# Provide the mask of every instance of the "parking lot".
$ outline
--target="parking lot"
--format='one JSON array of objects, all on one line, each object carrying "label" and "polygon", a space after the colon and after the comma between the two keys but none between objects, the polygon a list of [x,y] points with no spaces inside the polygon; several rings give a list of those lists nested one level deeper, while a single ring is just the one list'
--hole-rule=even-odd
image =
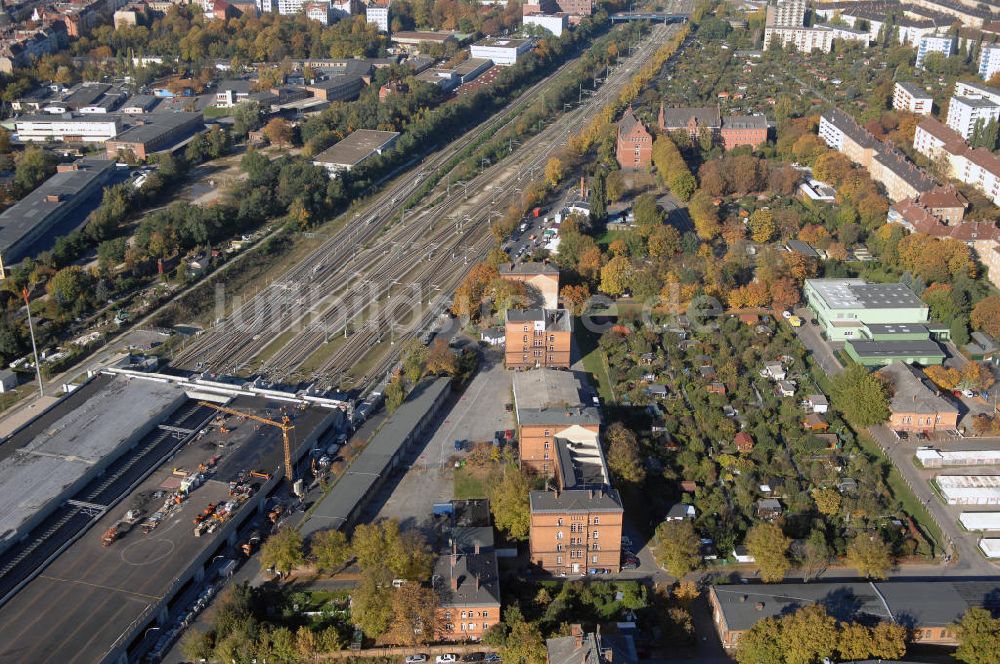
[{"label": "parking lot", "polygon": [[501,351],[484,349],[481,357],[480,368],[460,397],[442,411],[442,417],[434,433],[422,448],[418,447],[402,467],[403,476],[396,482],[387,482],[385,490],[387,495],[378,497],[372,502],[378,508],[377,517],[397,519],[404,528],[430,528],[433,503],[451,500],[454,494],[452,481],[453,461],[464,453],[455,451],[455,440],[482,441],[490,440],[496,431],[514,428],[513,414],[506,412],[505,406],[511,399],[511,374],[504,369]]}]

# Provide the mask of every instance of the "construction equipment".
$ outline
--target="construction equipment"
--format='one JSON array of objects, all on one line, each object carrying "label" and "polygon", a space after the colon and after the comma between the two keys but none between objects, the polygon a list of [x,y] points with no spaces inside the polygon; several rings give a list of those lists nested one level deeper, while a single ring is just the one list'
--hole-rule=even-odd
[{"label": "construction equipment", "polygon": [[261,540],[261,536],[258,531],[254,531],[250,535],[247,541],[242,544],[241,548],[244,554],[249,558],[259,547]]},{"label": "construction equipment", "polygon": [[111,545],[118,537],[119,533],[117,525],[111,525],[103,534],[101,540],[102,545],[106,547]]},{"label": "construction equipment", "polygon": [[284,449],[284,459],[286,478],[289,482],[294,482],[294,470],[289,432],[295,429],[294,425],[290,424],[290,418],[284,413],[280,422],[255,415],[247,412],[206,401],[198,401],[199,405],[214,409],[220,412],[253,420],[259,423],[274,426],[281,429]]}]

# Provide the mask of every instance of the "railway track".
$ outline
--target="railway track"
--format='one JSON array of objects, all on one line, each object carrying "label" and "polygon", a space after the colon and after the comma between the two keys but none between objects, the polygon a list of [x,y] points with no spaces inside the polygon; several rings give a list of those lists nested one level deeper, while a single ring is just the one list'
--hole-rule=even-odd
[{"label": "railway track", "polygon": [[[448,304],[452,294],[473,264],[482,258],[493,244],[489,224],[526,183],[524,173],[541,170],[546,160],[566,144],[567,139],[620,93],[622,87],[671,34],[675,26],[656,26],[650,35],[583,104],[562,115],[526,144],[504,159],[480,172],[462,188],[438,186],[425,199],[431,202],[404,213],[402,221],[389,223],[404,199],[418,189],[429,168],[439,168],[475,140],[468,134],[429,161],[414,180],[396,185],[350,224],[253,299],[234,310],[232,314],[177,357],[176,364],[199,362],[200,366],[224,373],[254,372],[268,380],[308,380],[322,386],[337,386],[370,352],[381,351],[362,376],[352,376],[363,387],[381,377],[396,361],[398,342],[419,335]],[[473,133],[512,122],[510,109]],[[540,82],[529,93],[540,94]]]}]

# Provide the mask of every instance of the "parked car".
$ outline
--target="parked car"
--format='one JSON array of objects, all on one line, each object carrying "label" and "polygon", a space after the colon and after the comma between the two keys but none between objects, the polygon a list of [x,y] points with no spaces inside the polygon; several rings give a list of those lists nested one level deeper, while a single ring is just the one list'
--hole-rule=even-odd
[{"label": "parked car", "polygon": [[632,544],[630,537],[626,536],[622,536],[621,539],[621,546],[624,548],[631,548]]},{"label": "parked car", "polygon": [[500,662],[503,660],[499,654],[492,652],[488,652],[490,653],[486,653],[484,661],[488,663],[495,664]]},{"label": "parked car", "polygon": [[427,662],[427,655],[423,654],[415,654],[411,655],[407,655],[405,658],[405,664],[423,664]]},{"label": "parked car", "polygon": [[639,562],[637,558],[626,558],[622,564],[622,570],[636,570],[639,566]]},{"label": "parked car", "polygon": [[435,660],[437,664],[454,664],[457,660],[457,655],[450,653],[446,654],[438,655]]},{"label": "parked car", "polygon": [[782,312],[782,314],[783,318],[787,319],[791,318],[793,314],[792,313],[791,311],[786,310]]},{"label": "parked car", "polygon": [[962,395],[966,398],[974,398],[976,395],[974,391],[970,389],[966,389],[962,390]]},{"label": "parked car", "polygon": [[472,653],[468,653],[462,656],[461,661],[464,662],[483,662],[485,658],[486,654],[482,652],[474,652]]}]

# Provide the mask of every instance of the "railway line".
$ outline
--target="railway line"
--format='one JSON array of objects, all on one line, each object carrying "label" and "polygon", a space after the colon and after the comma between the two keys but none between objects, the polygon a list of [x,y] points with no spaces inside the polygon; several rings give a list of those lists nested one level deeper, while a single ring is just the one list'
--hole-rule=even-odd
[{"label": "railway line", "polygon": [[[403,200],[418,188],[429,168],[439,168],[474,140],[468,133],[429,161],[414,180],[396,185],[349,225],[252,300],[235,309],[231,315],[180,354],[174,364],[192,364],[223,373],[255,372],[267,380],[307,380],[322,386],[336,386],[348,376],[363,387],[383,375],[395,362],[397,343],[421,333],[448,304],[452,294],[473,264],[485,255],[492,244],[489,223],[526,183],[525,173],[540,171],[549,157],[575,132],[619,94],[624,85],[676,28],[658,25],[629,58],[619,65],[598,90],[506,158],[486,168],[462,187],[437,187],[425,198],[431,202],[405,212],[401,221],[390,223]],[[475,135],[511,121],[510,109],[474,131]],[[350,373],[365,359],[374,359],[360,377]],[[538,95],[541,83],[528,93]]]}]

